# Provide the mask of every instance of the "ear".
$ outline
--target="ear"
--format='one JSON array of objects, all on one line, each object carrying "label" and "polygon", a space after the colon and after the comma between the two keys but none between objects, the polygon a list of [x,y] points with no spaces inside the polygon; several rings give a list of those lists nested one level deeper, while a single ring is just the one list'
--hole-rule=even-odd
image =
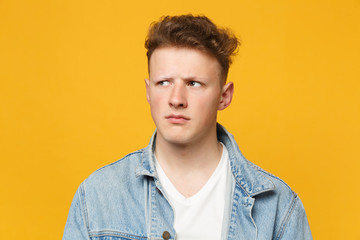
[{"label": "ear", "polygon": [[218,108],[218,110],[223,110],[229,106],[232,100],[232,98],[234,90],[234,84],[231,82],[229,82],[223,86],[222,91],[222,92]]},{"label": "ear", "polygon": [[143,79],[145,80],[146,88],[146,97],[148,102],[150,102],[150,98],[149,93],[150,89],[149,88],[149,83],[150,85],[149,79]]}]

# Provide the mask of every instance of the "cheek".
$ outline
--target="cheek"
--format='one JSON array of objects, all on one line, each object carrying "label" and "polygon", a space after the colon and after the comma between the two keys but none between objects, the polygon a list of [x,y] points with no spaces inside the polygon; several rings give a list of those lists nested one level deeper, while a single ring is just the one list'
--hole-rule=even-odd
[{"label": "cheek", "polygon": [[151,92],[150,95],[150,103],[151,111],[154,112],[159,112],[163,106],[166,102],[166,98],[165,98],[164,94],[156,94],[153,92]]},{"label": "cheek", "polygon": [[162,105],[165,99],[163,98],[165,97],[160,94],[156,94],[155,96],[155,94],[151,96],[151,100],[150,100],[152,107],[158,107]]},{"label": "cheek", "polygon": [[196,102],[197,102],[198,110],[201,113],[205,116],[205,115],[209,117],[216,115],[218,108],[219,103],[219,99],[212,96],[208,96],[210,97],[198,99]]}]

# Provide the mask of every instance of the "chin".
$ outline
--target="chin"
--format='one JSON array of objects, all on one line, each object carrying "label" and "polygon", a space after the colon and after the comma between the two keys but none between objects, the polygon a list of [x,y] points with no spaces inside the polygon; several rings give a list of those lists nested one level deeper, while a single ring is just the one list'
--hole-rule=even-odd
[{"label": "chin", "polygon": [[166,135],[161,134],[161,138],[166,142],[170,144],[177,145],[186,145],[190,143],[191,142],[191,138],[188,136],[184,136],[184,134],[183,132],[181,133],[182,132],[175,134],[164,134]]},{"label": "chin", "polygon": [[181,136],[177,136],[173,137],[165,138],[165,141],[171,144],[180,145],[184,145],[190,142],[189,141],[189,140]]}]

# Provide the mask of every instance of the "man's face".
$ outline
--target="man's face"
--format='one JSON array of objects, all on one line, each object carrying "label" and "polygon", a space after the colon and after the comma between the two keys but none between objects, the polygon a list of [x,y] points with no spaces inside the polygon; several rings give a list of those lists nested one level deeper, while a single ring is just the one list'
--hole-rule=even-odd
[{"label": "man's face", "polygon": [[[216,125],[217,111],[225,108],[231,103],[232,89],[232,82],[222,86],[220,78],[221,76],[221,69],[217,60],[213,57],[201,51],[187,48],[167,47],[163,47],[155,50],[150,59],[150,70],[149,79],[146,80],[147,99],[150,105],[152,117],[157,128],[157,139],[168,143],[181,145],[195,143],[215,134],[216,134]],[[224,91],[229,91],[229,84],[231,89],[230,102],[224,104]]]}]

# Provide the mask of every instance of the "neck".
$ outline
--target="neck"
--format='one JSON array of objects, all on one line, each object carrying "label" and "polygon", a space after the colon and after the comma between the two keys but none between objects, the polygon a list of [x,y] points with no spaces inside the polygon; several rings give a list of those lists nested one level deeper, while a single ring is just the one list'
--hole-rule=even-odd
[{"label": "neck", "polygon": [[207,172],[211,172],[215,169],[217,165],[220,160],[222,152],[222,146],[217,140],[216,131],[216,127],[210,135],[203,139],[194,141],[194,143],[180,144],[170,143],[164,140],[161,136],[157,136],[156,141],[156,147],[155,152],[157,159],[165,172],[178,174],[185,173]]}]

